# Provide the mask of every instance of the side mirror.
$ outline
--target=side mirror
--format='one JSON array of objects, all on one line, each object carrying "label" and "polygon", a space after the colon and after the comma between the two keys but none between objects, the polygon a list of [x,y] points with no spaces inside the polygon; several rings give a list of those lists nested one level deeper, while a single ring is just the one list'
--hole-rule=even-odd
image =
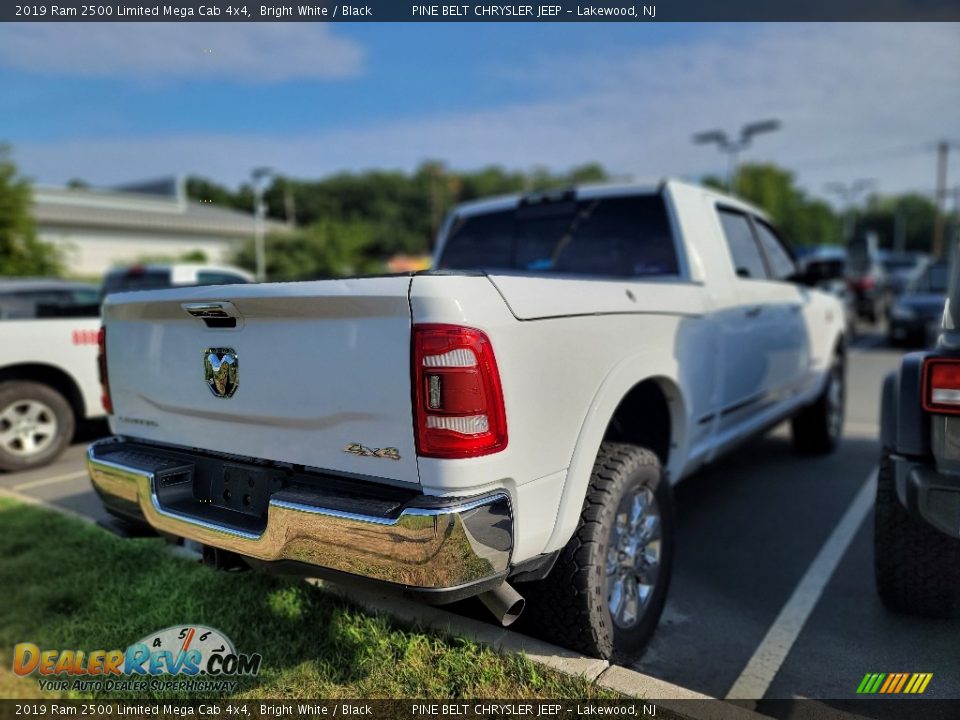
[{"label": "side mirror", "polygon": [[821,279],[817,273],[801,270],[799,269],[787,278],[789,281],[809,287],[816,287]]}]

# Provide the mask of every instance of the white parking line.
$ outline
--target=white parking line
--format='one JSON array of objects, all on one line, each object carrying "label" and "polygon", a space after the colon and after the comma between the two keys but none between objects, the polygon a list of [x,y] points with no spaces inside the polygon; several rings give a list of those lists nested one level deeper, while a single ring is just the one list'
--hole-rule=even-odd
[{"label": "white parking line", "polygon": [[19,491],[58,483],[81,478],[88,476],[87,470],[84,470],[57,476],[40,479],[21,483],[12,487],[12,490]]},{"label": "white parking line", "polygon": [[874,500],[876,469],[867,478],[851,504],[811,564],[745,667],[727,694],[727,699],[762,699],[820,598],[823,591],[872,506]]}]

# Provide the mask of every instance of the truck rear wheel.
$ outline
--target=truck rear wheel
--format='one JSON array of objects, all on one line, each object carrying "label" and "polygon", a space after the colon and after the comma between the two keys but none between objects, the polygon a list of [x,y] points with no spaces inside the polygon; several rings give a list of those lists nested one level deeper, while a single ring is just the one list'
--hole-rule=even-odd
[{"label": "truck rear wheel", "polygon": [[885,605],[896,612],[934,618],[957,617],[960,613],[960,540],[949,536],[909,513],[901,504],[897,496],[892,463],[887,455],[882,458],[878,476],[874,534],[875,556],[875,574],[877,590]]},{"label": "truck rear wheel", "polygon": [[65,398],[55,390],[43,384],[25,381],[9,381],[0,383],[0,470],[11,471],[25,470],[41,466],[53,461],[62,452],[72,439],[75,427],[75,418],[72,408]]},{"label": "truck rear wheel", "polygon": [[674,542],[674,519],[671,489],[663,474],[659,460],[652,451],[628,444],[603,443],[597,456],[578,527],[546,579],[523,586],[529,603],[525,616],[543,638],[590,655],[611,659],[625,658],[642,648],[652,635],[662,612],[670,580]]}]

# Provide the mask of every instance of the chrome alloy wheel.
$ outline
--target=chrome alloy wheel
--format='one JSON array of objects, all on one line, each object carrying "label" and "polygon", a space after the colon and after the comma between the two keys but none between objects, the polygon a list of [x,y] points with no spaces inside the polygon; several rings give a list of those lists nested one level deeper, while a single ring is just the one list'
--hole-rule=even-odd
[{"label": "chrome alloy wheel", "polygon": [[840,438],[844,417],[844,368],[842,363],[836,361],[831,369],[826,394],[827,428],[830,438]]},{"label": "chrome alloy wheel", "polygon": [[57,438],[58,424],[56,416],[51,408],[41,401],[30,399],[15,402],[0,411],[0,445],[8,452],[16,456],[25,457],[44,452]]},{"label": "chrome alloy wheel", "polygon": [[632,628],[641,620],[654,592],[660,568],[662,547],[661,538],[661,518],[659,506],[652,490],[646,487],[637,487],[634,491],[626,494],[619,505],[609,540],[606,568],[609,611],[616,626],[625,629]]}]

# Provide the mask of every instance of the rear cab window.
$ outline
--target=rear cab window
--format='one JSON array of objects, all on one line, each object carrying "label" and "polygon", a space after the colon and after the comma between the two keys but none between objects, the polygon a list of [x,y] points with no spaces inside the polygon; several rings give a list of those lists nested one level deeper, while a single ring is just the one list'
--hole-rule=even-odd
[{"label": "rear cab window", "polygon": [[171,275],[169,269],[131,269],[127,270],[110,272],[105,278],[101,293],[103,297],[113,293],[144,290],[165,289],[172,286]]},{"label": "rear cab window", "polygon": [[522,201],[516,208],[468,214],[453,218],[437,267],[442,270],[479,270],[610,277],[658,277],[679,275],[679,266],[675,241],[663,197],[653,194],[576,198],[571,195],[544,201]]},{"label": "rear cab window", "polygon": [[197,284],[202,286],[211,285],[243,284],[249,282],[243,277],[233,273],[218,271],[200,271],[197,275]]},{"label": "rear cab window", "polygon": [[68,288],[47,289],[0,292],[0,319],[32,319],[86,317],[96,317],[99,313],[99,303],[96,288]]}]

